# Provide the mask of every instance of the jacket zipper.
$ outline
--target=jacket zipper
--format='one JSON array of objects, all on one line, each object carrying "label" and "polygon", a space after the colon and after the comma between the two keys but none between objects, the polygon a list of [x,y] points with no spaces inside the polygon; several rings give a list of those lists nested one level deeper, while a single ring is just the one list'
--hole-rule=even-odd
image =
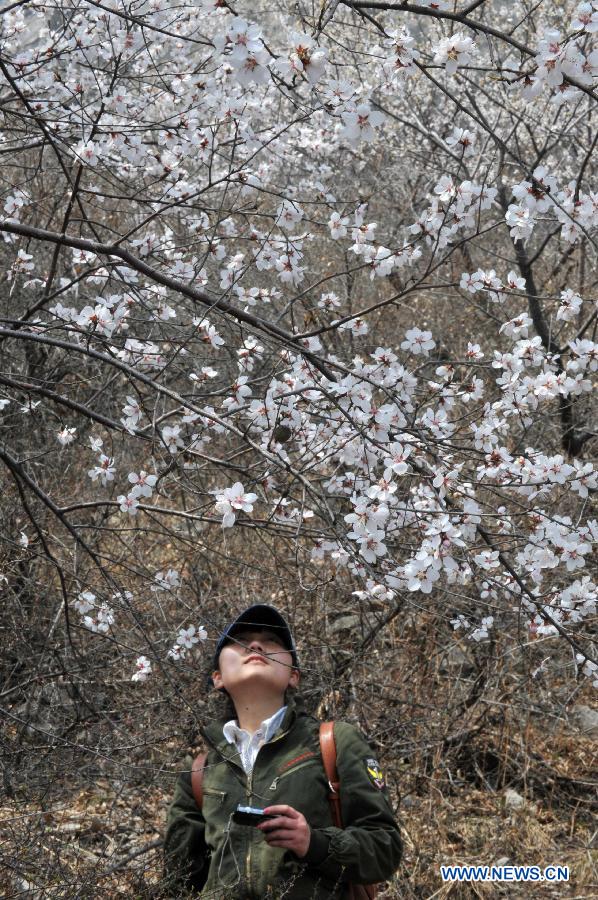
[{"label": "jacket zipper", "polygon": [[[252,843],[251,836],[250,834],[248,850],[246,857],[246,875],[248,892],[251,888],[251,851]],[[246,797],[247,805],[251,805],[253,772],[259,753],[260,747],[256,756],[252,770],[247,779]],[[268,744],[276,742],[288,734],[290,729],[287,730],[276,737],[267,742]]]},{"label": "jacket zipper", "polygon": [[[250,890],[251,884],[251,856],[252,838],[251,829],[248,829],[249,833],[248,842],[248,849],[246,857],[246,871],[247,889]],[[246,797],[246,804],[251,807],[253,769],[247,778]]]},{"label": "jacket zipper", "polygon": [[275,777],[271,784],[269,788],[270,792],[276,790],[279,781],[286,776],[295,772],[301,769],[306,766],[311,765],[315,762],[317,762],[317,757],[314,757],[307,760],[292,768],[287,771],[280,774]]},{"label": "jacket zipper", "polygon": [[[245,869],[246,867],[247,890],[250,891],[251,887],[251,838],[250,836],[248,850],[246,856]],[[251,805],[252,790],[253,768],[251,772],[247,777],[246,794],[247,805]],[[202,730],[202,735],[211,746],[222,756],[229,762],[230,762],[208,736]],[[273,743],[283,738],[290,732],[291,728],[289,728],[268,742],[268,744]]]}]

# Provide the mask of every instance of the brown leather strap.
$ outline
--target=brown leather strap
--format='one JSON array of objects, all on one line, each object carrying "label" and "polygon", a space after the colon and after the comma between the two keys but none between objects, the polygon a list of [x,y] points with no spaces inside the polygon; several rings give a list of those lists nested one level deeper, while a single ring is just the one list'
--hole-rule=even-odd
[{"label": "brown leather strap", "polygon": [[[333,818],[336,827],[343,828],[340,801],[340,784],[336,762],[337,755],[334,734],[334,722],[325,722],[320,724],[320,747],[325,771],[331,791],[329,795],[329,800]],[[377,885],[364,885],[350,884],[348,887],[351,900],[375,900],[377,893]]]},{"label": "brown leather strap", "polygon": [[203,776],[208,754],[204,752],[198,755],[195,759],[192,765],[191,776],[192,791],[197,805],[199,809],[202,809],[203,797]]},{"label": "brown leather strap", "polygon": [[340,785],[336,763],[336,748],[334,736],[334,722],[324,722],[320,724],[320,745],[323,762],[326,775],[331,791],[329,795],[329,800],[334,823],[337,827],[342,828],[342,820],[340,802]]}]

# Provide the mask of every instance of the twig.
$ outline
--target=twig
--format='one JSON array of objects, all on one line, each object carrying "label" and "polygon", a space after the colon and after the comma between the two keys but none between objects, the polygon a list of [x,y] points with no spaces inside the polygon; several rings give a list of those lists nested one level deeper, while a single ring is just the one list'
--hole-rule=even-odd
[{"label": "twig", "polygon": [[110,867],[99,874],[100,877],[105,877],[123,868],[132,860],[150,851],[158,848],[162,846],[163,842],[162,838],[159,838],[134,851]]}]

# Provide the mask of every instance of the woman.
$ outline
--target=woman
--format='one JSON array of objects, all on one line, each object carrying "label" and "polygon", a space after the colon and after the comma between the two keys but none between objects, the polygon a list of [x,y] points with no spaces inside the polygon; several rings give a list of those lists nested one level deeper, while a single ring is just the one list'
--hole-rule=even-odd
[{"label": "woman", "polygon": [[[329,802],[330,789],[320,753],[319,721],[305,713],[300,702],[286,692],[299,684],[300,674],[295,646],[287,623],[275,608],[259,603],[242,612],[224,631],[217,644],[212,679],[216,688],[229,694],[237,717],[201,730],[208,749],[201,810],[194,800],[189,771],[179,775],[174,798],[168,812],[165,842],[165,872],[173,882],[202,892],[202,896],[241,900],[260,900],[284,896],[287,900],[349,898],[349,884],[372,884],[389,878],[397,868],[401,857],[401,841],[378,763],[358,729],[339,721],[334,726],[343,828],[335,826]],[[237,806],[260,808],[267,818],[254,825],[240,824]]]}]

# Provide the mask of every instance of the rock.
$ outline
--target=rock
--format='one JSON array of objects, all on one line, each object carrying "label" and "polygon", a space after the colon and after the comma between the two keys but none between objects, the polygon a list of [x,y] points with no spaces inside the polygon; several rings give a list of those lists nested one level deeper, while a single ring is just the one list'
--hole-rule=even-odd
[{"label": "rock", "polygon": [[353,614],[348,614],[340,617],[333,622],[330,626],[330,632],[335,633],[342,631],[357,629],[360,625],[360,616]]},{"label": "rock", "polygon": [[504,802],[506,810],[515,810],[523,808],[526,802],[524,798],[514,790],[509,788],[505,791],[504,798]]},{"label": "rock", "polygon": [[439,672],[442,674],[449,674],[453,675],[457,673],[464,675],[471,675],[475,670],[475,666],[470,656],[458,645],[454,644],[448,648],[440,661]]},{"label": "rock", "polygon": [[569,712],[569,720],[582,732],[590,736],[598,736],[598,711],[587,706],[583,705],[576,705]]}]

